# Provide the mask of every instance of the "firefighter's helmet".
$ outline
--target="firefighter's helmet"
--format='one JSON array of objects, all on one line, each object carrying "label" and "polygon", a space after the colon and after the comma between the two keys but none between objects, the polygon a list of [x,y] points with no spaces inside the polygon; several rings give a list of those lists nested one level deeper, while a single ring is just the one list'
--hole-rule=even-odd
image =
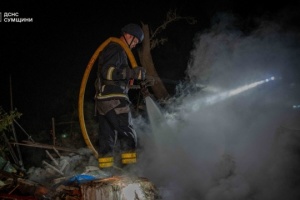
[{"label": "firefighter's helmet", "polygon": [[136,37],[139,41],[140,44],[142,42],[144,38],[144,34],[143,31],[140,26],[136,24],[131,23],[126,25],[121,29],[122,31],[122,33],[127,33]]}]

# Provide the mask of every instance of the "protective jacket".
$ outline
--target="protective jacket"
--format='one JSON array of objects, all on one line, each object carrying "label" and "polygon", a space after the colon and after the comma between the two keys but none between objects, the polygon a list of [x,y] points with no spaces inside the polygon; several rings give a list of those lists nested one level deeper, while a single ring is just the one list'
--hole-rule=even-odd
[{"label": "protective jacket", "polygon": [[[108,44],[101,54],[99,58],[98,69],[98,78],[96,82],[96,92],[97,90],[96,98],[100,100],[122,99],[126,98],[129,102],[128,93],[128,85],[129,81],[124,73],[124,68],[129,68],[128,61],[126,53],[120,45],[116,43],[112,42],[113,43]],[[101,81],[100,83],[99,85],[99,81]]]}]

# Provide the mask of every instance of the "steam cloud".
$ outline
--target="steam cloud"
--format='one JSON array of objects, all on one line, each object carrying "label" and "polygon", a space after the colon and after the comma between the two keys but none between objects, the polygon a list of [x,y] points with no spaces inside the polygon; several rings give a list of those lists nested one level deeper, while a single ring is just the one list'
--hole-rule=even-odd
[{"label": "steam cloud", "polygon": [[[161,187],[163,199],[202,199],[211,200],[254,199],[258,200],[277,199],[300,199],[300,161],[299,156],[300,140],[299,111],[292,108],[293,104],[299,104],[300,100],[299,96],[300,34],[293,29],[282,24],[269,21],[261,21],[260,26],[250,33],[245,33],[234,27],[236,20],[234,16],[226,14],[219,14],[215,19],[218,23],[213,24],[210,30],[206,30],[196,35],[194,49],[191,53],[191,59],[185,73],[190,84],[178,85],[178,91],[177,98],[172,100],[168,107],[161,109],[166,121],[156,122],[152,128],[152,133],[142,118],[134,119],[138,132],[144,135],[139,135],[145,153],[140,156],[143,161],[140,168],[143,175],[153,181],[157,186]],[[275,77],[274,81],[263,84],[239,94],[213,104],[204,104],[200,99],[271,77]],[[149,116],[153,118],[161,116],[151,107],[148,111]],[[199,102],[197,109],[191,107],[195,102]],[[153,103],[147,102],[155,107]]]}]

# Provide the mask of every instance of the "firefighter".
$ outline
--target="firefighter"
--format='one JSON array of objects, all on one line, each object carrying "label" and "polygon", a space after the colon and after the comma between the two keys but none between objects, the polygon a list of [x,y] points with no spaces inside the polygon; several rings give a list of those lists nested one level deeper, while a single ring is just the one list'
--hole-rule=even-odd
[{"label": "firefighter", "polygon": [[[120,44],[111,41],[103,50],[99,55],[96,88],[96,94],[95,98],[97,111],[99,119],[99,156],[98,160],[100,169],[111,172],[112,167],[116,166],[118,167],[131,166],[136,163],[137,159],[136,151],[137,145],[137,136],[132,124],[130,106],[130,100],[128,94],[129,86],[129,82],[133,80],[137,80],[141,81],[145,79],[145,68],[139,67],[131,68],[128,63],[127,54]],[[131,49],[135,48],[138,43],[141,43],[144,37],[144,33],[139,25],[131,23],[124,26],[121,30],[121,35],[119,39],[126,44]],[[119,152],[115,151],[115,146],[118,146]]]}]

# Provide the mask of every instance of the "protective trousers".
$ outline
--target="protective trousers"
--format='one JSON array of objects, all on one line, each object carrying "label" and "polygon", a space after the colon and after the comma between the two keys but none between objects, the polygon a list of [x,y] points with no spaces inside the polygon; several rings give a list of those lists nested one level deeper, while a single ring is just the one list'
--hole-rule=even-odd
[{"label": "protective trousers", "polygon": [[99,160],[98,158],[100,168],[108,168],[114,166],[121,167],[125,165],[136,163],[136,148],[137,144],[136,133],[133,128],[129,103],[126,99],[121,99],[119,100],[98,100],[97,104],[97,108],[99,115]]}]

